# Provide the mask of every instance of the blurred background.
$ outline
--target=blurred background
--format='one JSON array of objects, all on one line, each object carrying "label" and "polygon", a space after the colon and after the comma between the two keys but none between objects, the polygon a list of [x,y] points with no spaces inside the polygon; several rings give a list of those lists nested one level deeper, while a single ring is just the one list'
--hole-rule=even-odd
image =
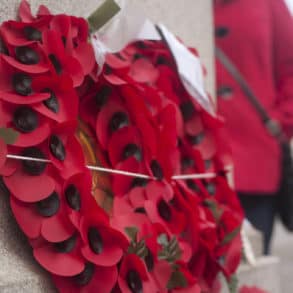
[{"label": "blurred background", "polygon": [[291,12],[292,14],[293,12],[293,0],[286,0],[288,6]]},{"label": "blurred background", "polygon": [[[292,287],[291,277],[293,273],[293,255],[292,250],[293,240],[293,236],[285,231],[282,225],[278,222],[275,228],[275,234],[273,238],[272,247],[272,253],[280,257],[281,259],[281,271],[280,269],[281,277],[281,284],[282,292],[286,293],[287,292],[292,292],[293,286]],[[286,0],[286,2],[292,14],[293,14],[293,0]]]}]

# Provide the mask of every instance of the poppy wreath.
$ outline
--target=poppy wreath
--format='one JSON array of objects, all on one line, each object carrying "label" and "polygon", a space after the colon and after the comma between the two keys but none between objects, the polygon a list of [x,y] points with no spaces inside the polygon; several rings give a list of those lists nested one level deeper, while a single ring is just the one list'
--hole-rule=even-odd
[{"label": "poppy wreath", "polygon": [[[95,75],[98,69],[92,47],[88,40],[88,25],[85,19],[66,15],[52,15],[45,6],[40,6],[36,16],[32,15],[29,4],[22,0],[19,11],[19,21],[6,21],[0,26],[0,126],[19,131],[16,141],[6,145],[0,138],[0,165],[1,185],[9,195],[10,205],[17,222],[30,243],[35,258],[52,276],[54,283],[60,292],[138,293],[169,292],[210,292],[220,271],[230,280],[241,259],[241,244],[239,232],[243,216],[238,200],[227,182],[223,152],[224,142],[220,135],[222,124],[220,119],[209,114],[189,95],[180,82],[174,61],[166,45],[161,41],[136,41],[117,54],[108,54],[100,75]],[[92,172],[87,168],[87,164],[98,165],[113,169],[148,175],[148,179],[121,175]],[[174,175],[207,173],[214,172],[218,175],[209,179],[174,180]],[[6,153],[32,158],[27,160],[6,159]]]}]

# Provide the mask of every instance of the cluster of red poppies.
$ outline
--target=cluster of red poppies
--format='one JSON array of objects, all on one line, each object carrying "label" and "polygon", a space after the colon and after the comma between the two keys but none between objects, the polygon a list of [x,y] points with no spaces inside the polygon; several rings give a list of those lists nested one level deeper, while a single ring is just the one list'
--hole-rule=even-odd
[{"label": "cluster of red poppies", "polygon": [[[139,41],[132,44],[119,53],[106,55],[106,62],[100,75],[96,76],[97,69],[92,48],[88,41],[88,27],[85,19],[64,15],[52,15],[45,6],[40,7],[36,17],[32,16],[28,2],[22,1],[19,12],[21,21],[5,21],[0,28],[0,126],[11,127],[20,133],[16,143],[7,147],[8,153],[41,160],[4,160],[5,152],[0,158],[0,172],[2,182],[9,191],[12,211],[19,225],[31,243],[35,257],[40,264],[52,274],[55,283],[60,292],[133,292],[209,292],[219,272],[223,272],[228,278],[234,273],[240,261],[241,249],[239,231],[243,215],[234,192],[230,188],[226,180],[225,163],[221,151],[222,140],[218,136],[221,121],[203,110],[200,106],[186,91],[180,82],[172,56],[164,43],[159,41]],[[100,184],[95,192],[103,194],[101,198],[92,196],[93,175],[86,167],[86,159],[80,142],[76,134],[79,119],[84,122],[97,149],[102,165],[111,169],[149,175],[149,179],[112,174],[108,179],[110,184]],[[207,173],[214,172],[218,176],[208,179],[173,179],[174,175]]]}]

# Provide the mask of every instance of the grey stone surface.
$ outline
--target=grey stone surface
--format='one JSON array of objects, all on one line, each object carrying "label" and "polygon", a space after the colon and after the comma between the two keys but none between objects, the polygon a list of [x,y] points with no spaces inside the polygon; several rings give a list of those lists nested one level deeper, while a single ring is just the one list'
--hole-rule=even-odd
[{"label": "grey stone surface", "polygon": [[263,237],[262,233],[253,227],[252,225],[248,223],[245,227],[245,231],[247,236],[249,240],[255,257],[257,258],[262,256],[263,252]]},{"label": "grey stone surface", "polygon": [[[260,289],[264,290],[268,293],[289,293],[293,291],[285,291],[281,290],[279,272],[280,266],[280,262],[278,257],[268,256],[270,257],[262,257],[258,258],[255,266],[251,266],[246,264],[242,264],[239,268],[237,273],[238,285],[239,290],[243,286],[252,287],[256,287]],[[223,280],[222,283],[221,293],[228,293],[230,292],[228,288],[225,280]]]},{"label": "grey stone surface", "polygon": [[279,271],[281,283],[281,293],[288,293],[293,292],[293,284],[292,280],[293,272],[293,234],[286,231],[283,227],[280,222],[277,222],[275,228],[272,246],[272,253],[280,258],[280,267]]},{"label": "grey stone surface", "polygon": [[255,286],[267,291],[269,293],[286,293],[282,291],[281,292],[279,271],[280,267],[280,261],[278,257],[271,256],[267,257],[263,257],[259,258],[258,257],[256,266],[252,267],[249,265],[244,265],[246,264],[241,265],[238,271],[239,285],[240,289],[242,285],[248,286]]},{"label": "grey stone surface", "polygon": [[33,260],[32,251],[26,239],[19,229],[10,210],[9,202],[9,198],[0,191],[0,271],[0,293],[13,293],[17,292],[26,293],[35,293],[44,292],[51,293],[56,292],[52,284],[48,275]]}]

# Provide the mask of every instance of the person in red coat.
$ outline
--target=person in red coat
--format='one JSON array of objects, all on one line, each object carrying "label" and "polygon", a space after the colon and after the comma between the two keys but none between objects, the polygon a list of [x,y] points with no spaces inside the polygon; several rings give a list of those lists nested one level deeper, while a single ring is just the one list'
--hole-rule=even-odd
[{"label": "person in red coat", "polygon": [[[293,134],[293,23],[292,18],[283,0],[215,0],[214,5],[216,45],[223,50],[242,74],[260,101],[271,116],[280,123],[288,135]],[[264,254],[269,253],[269,247],[276,208],[276,196],[279,186],[281,171],[281,151],[276,139],[269,135],[258,114],[233,78],[218,60],[216,63],[218,108],[220,113],[225,118],[230,139],[235,169],[235,186],[248,220],[264,233]]]}]

